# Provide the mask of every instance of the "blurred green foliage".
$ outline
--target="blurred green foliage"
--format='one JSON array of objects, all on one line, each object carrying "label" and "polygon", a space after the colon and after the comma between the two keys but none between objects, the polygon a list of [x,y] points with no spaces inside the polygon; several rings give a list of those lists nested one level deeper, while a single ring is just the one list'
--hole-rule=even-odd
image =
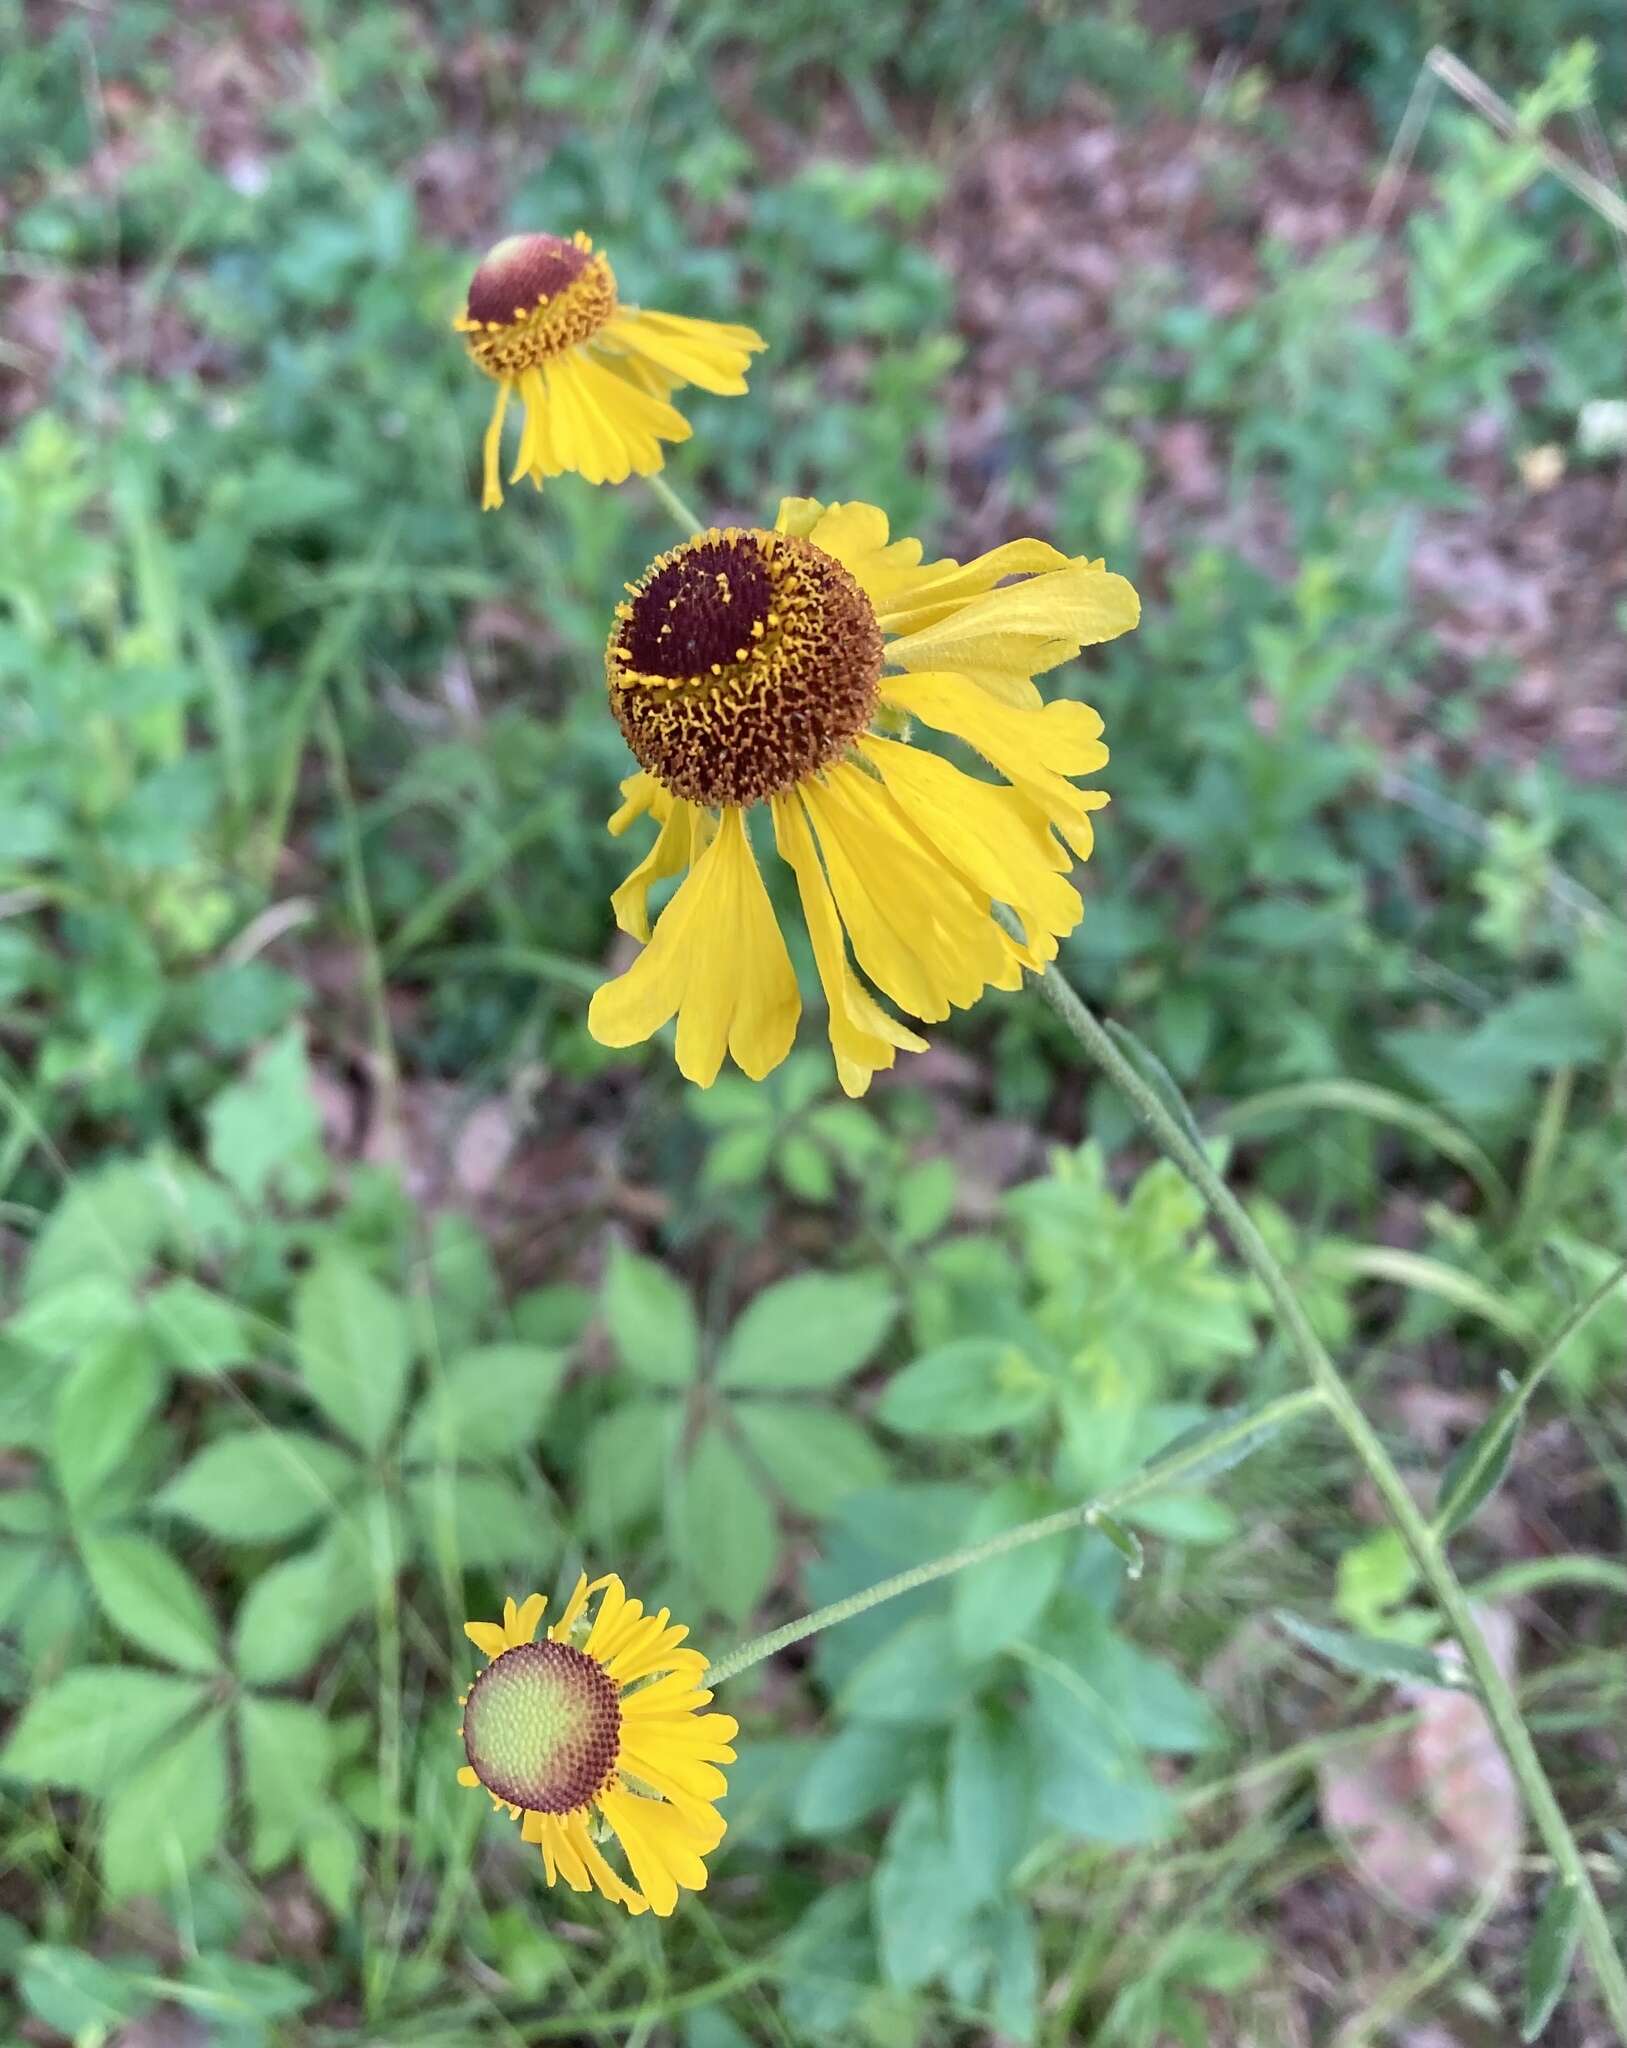
[{"label": "blurred green foliage", "polygon": [[[1108,10],[1023,5],[550,10],[518,36],[508,6],[301,8],[298,89],[264,95],[254,145],[224,158],[176,86],[169,6],[120,8],[38,33],[0,0],[0,144],[9,276],[117,283],[116,332],[69,291],[50,396],[0,452],[0,1181],[10,1280],[0,1351],[0,1700],[18,1712],[0,1762],[12,1910],[0,1915],[0,2005],[74,2041],[177,2002],[229,2045],[300,2040],[308,2007],[398,2041],[472,2039],[530,2005],[582,2025],[632,2007],[690,2048],[750,2041],[938,2041],[952,2028],[1126,2048],[1201,2041],[1214,2012],[1270,2013],[1264,1899],[1304,1802],[1181,1855],[1184,1775],[1221,1777],[1244,1747],[1197,1681],[1260,1609],[1326,1601],[1360,1637],[1426,1638],[1407,1564],[1349,1512],[1338,1467],[1265,1451],[1244,1475],[1143,1502],[1133,1527],[1022,1552],[868,1614],[729,1703],[746,1723],[715,1885],[666,1934],[560,1903],[452,1782],[464,1614],[570,1579],[585,1548],[691,1619],[707,1645],[1113,1484],[1209,1416],[1278,1391],[1284,1375],[1256,1292],[1102,1090],[1076,1101],[1072,1052],[1038,1008],[994,1000],[948,1033],[982,1109],[1084,1134],[992,1199],[942,1097],[913,1078],[848,1104],[812,1042],[766,1084],[684,1091],[658,1049],[640,1069],[585,1037],[620,858],[601,828],[626,765],[597,669],[611,597],[669,535],[648,503],[569,480],[482,519],[470,481],[485,399],[447,328],[475,251],[425,224],[423,153],[467,148],[484,238],[517,223],[586,228],[609,246],[630,297],[758,324],[773,340],[748,401],[700,401],[674,480],[712,507],[756,519],[784,489],[873,499],[937,550],[954,538],[945,378],[961,361],[953,279],[927,231],[951,187],[938,128],[1039,117],[1082,83],[1133,119],[1196,111],[1194,47]],[[1136,279],[1091,403],[1040,393],[1011,422],[1006,488],[1055,500],[1054,535],[1144,582],[1144,624],[1076,688],[1108,718],[1114,797],[1065,969],[1140,1037],[1247,1176],[1257,1213],[1332,1343],[1432,1358],[1485,1394],[1620,1257],[1621,797],[1544,759],[1512,777],[1483,738],[1506,674],[1488,657],[1431,697],[1424,759],[1403,762],[1373,736],[1442,656],[1408,581],[1421,519],[1472,505],[1456,459],[1461,422],[1489,411],[1513,450],[1569,439],[1582,403],[1620,393],[1620,300],[1604,237],[1521,145],[1442,113],[1433,201],[1389,244],[1343,239],[1312,263],[1269,249],[1261,294],[1221,313],[1166,278]],[[633,1245],[521,1277],[469,1219],[421,1215],[390,1163],[356,1164],[323,1124],[335,1067],[494,1095],[537,1073],[654,1201]],[[1222,525],[1182,532],[1147,574],[1154,435],[1196,420],[1224,456],[1229,504],[1271,504],[1278,570]],[[1585,20],[1485,7],[1428,29],[1541,88],[1528,117],[1606,104],[1610,73],[1558,48]],[[1348,62],[1385,106],[1415,65],[1413,9],[1284,26],[1284,61]],[[1557,1395],[1597,1447],[1596,1399],[1620,1394],[1619,1299],[1564,1354]],[[112,81],[144,100],[140,148],[117,180],[90,174]],[[295,1871],[326,1920],[316,1954],[266,1931],[265,1891]],[[811,95],[850,93],[869,142],[862,156],[809,144]],[[109,1907],[144,1894],[174,1931],[157,1962]],[[333,956],[375,1001],[356,1030],[334,1019]],[[796,141],[777,153],[730,113],[744,63],[754,110]],[[1254,1504],[1306,1553],[1261,1558]],[[592,1946],[550,1931],[580,1909]]]}]

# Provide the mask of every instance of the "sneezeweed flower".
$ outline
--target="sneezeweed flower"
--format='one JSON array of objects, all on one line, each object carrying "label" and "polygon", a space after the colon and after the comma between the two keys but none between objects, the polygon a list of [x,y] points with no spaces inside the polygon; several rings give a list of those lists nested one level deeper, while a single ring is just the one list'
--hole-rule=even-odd
[{"label": "sneezeweed flower", "polygon": [[[922,562],[918,540],[889,541],[887,517],[874,506],[785,499],[774,530],[711,529],[654,561],[619,609],[606,654],[610,702],[641,771],[625,780],[612,834],[648,813],[660,828],[652,849],[612,896],[618,924],[646,945],[629,970],[594,994],[588,1024],[599,1042],[620,1048],[643,1040],[677,1015],[676,1060],[687,1079],[710,1086],[727,1052],[755,1079],[786,1057],[801,1009],[796,978],[747,833],[747,811],[766,803],[778,853],[793,871],[827,1008],[840,1084],[855,1097],[902,1050],[924,1050],[924,1040],[875,1000],[848,958],[910,1018],[933,1022],[1044,965],[1083,913],[1069,870],[1093,851],[1092,814],[1108,797],[1075,783],[1107,762],[1099,714],[1080,702],[1043,702],[1033,677],[1137,624],[1140,602],[1126,579],[1032,539],[1013,541],[970,562]],[[995,783],[905,741],[912,720],[964,743],[1004,780]],[[659,879],[685,875],[651,935],[647,895]],[[993,913],[1005,904],[1023,926],[1018,942]]]},{"label": "sneezeweed flower", "polygon": [[[636,1914],[670,1915],[682,1890],[701,1890],[708,1879],[704,1861],[726,1831],[715,1805],[727,1789],[719,1764],[733,1762],[737,1723],[728,1715],[702,1712],[713,1696],[704,1684],[706,1657],[682,1644],[688,1629],[670,1626],[668,1609],[649,1616],[614,1574],[589,1582],[583,1575],[553,1627],[536,1640],[546,1601],[535,1592],[519,1605],[507,1599],[502,1623],[467,1622],[464,1631],[490,1661],[462,1699],[465,1762],[458,1781],[483,1788],[521,1824],[522,1838],[539,1847],[549,1885],[562,1880],[578,1893],[593,1889]],[[615,1836],[631,1877],[620,1876],[600,1847]],[[587,1606],[596,1593],[600,1601],[590,1621]]]},{"label": "sneezeweed flower", "polygon": [[648,476],[663,467],[663,443],[687,440],[691,427],[669,400],[686,383],[723,396],[745,393],[748,358],[767,344],[752,328],[622,306],[610,263],[581,232],[568,239],[540,232],[509,236],[488,252],[471,279],[465,310],[454,322],[474,360],[499,387],[484,443],[483,509],[501,505],[501,439],[508,402],[517,395],[524,409],[523,429],[510,483],[528,475],[539,489],[544,478],[572,470],[592,483],[624,482],[630,473]]}]

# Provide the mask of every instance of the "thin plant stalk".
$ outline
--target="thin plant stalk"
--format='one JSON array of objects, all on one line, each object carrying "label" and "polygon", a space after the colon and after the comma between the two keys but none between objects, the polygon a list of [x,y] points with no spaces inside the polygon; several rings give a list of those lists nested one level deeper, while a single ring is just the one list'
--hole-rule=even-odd
[{"label": "thin plant stalk", "polygon": [[920,1587],[1047,1538],[1087,1528],[1134,1501],[1178,1485],[1182,1478],[1258,1435],[1285,1425],[1326,1405],[1324,1395],[1314,1387],[1287,1394],[1204,1436],[1187,1450],[1175,1452],[1093,1500],[1048,1514],[922,1563],[749,1641],[708,1668],[707,1683],[713,1687],[792,1645]]},{"label": "thin plant stalk", "polygon": [[1037,979],[1037,991],[1083,1050],[1128,1101],[1161,1148],[1196,1186],[1269,1296],[1297,1358],[1374,1485],[1461,1650],[1495,1733],[1561,1881],[1574,1886],[1580,1912],[1582,1940],[1602,1998],[1621,2043],[1627,2044],[1627,1971],[1591,1875],[1548,1779],[1510,1687],[1489,1651],[1466,1594],[1449,1564],[1442,1541],[1414,1500],[1400,1471],[1345,1383],[1263,1236],[1202,1149],[1054,966]]},{"label": "thin plant stalk", "polygon": [[663,473],[658,471],[643,479],[651,493],[671,515],[686,536],[691,536],[705,531],[705,524],[685,502],[667,481]]}]

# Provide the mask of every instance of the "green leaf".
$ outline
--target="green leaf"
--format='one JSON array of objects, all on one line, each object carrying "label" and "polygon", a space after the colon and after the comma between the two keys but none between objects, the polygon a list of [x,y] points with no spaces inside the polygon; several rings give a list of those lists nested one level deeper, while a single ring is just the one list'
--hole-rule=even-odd
[{"label": "green leaf", "polygon": [[947,1845],[956,1873],[956,1886],[966,1896],[979,1902],[1000,1896],[1030,1837],[1033,1771],[1024,1730],[1004,1710],[974,1705],[956,1719],[950,1738],[946,1795]]},{"label": "green leaf", "polygon": [[1105,1020],[1105,1027],[1120,1051],[1197,1150],[1207,1156],[1208,1146],[1179,1087],[1162,1059],[1122,1024],[1110,1018]]},{"label": "green leaf", "polygon": [[849,1493],[886,1483],[889,1466],[861,1424],[844,1413],[808,1402],[743,1400],[731,1405],[731,1417],[749,1446],[794,1509],[812,1518],[824,1517]]},{"label": "green leaf", "polygon": [[1126,1561],[1127,1575],[1131,1580],[1140,1579],[1144,1564],[1144,1550],[1139,1538],[1109,1513],[1098,1510],[1089,1517],[1088,1526],[1101,1534]]},{"label": "green leaf", "polygon": [[1535,1926],[1525,1966],[1521,2039],[1527,2043],[1541,2036],[1559,2003],[1572,1972],[1581,1929],[1580,1889],[1569,1881],[1556,1881],[1549,1890]]},{"label": "green leaf", "polygon": [[1445,1541],[1467,1524],[1499,1486],[1507,1473],[1516,1445],[1524,1402],[1520,1386],[1509,1380],[1504,1395],[1483,1424],[1463,1442],[1449,1462],[1442,1477],[1435,1519],[1438,1534]]},{"label": "green leaf", "polygon": [[62,1386],[53,1423],[53,1466],[71,1510],[94,1512],[99,1486],[118,1469],[153,1413],[164,1390],[163,1376],[145,1334],[138,1328],[114,1332],[88,1348],[69,1369]]},{"label": "green leaf", "polygon": [[195,1583],[169,1553],[151,1539],[133,1532],[87,1533],[80,1541],[81,1556],[98,1601],[109,1621],[132,1641],[156,1657],[187,1671],[212,1672],[219,1668],[219,1650],[212,1616]]},{"label": "green leaf", "polygon": [[219,1709],[206,1716],[174,1742],[163,1748],[110,1795],[103,1809],[100,1851],[104,1881],[114,1899],[166,1889],[173,1882],[185,1883],[214,1850],[224,1834],[228,1803],[225,1716]]},{"label": "green leaf", "polygon": [[266,2023],[301,2011],[318,1996],[317,1988],[291,1972],[276,1966],[210,1951],[189,1958],[183,1979],[191,1995],[184,2002],[202,2015],[225,2027],[253,2027],[257,2032]]},{"label": "green leaf", "polygon": [[1169,1793],[1152,1778],[1131,1732],[1079,1676],[1049,1658],[1034,1673],[1027,1720],[1029,1746],[1039,1765],[1038,1804],[1049,1820],[1085,1838],[1126,1845],[1157,1840],[1171,1829],[1176,1809]]},{"label": "green leaf", "polygon": [[294,1335],[300,1366],[312,1395],[331,1420],[367,1452],[379,1452],[399,1417],[411,1360],[408,1323],[401,1305],[348,1253],[330,1250],[299,1283],[294,1296]]},{"label": "green leaf", "polygon": [[873,1881],[872,1891],[878,1946],[886,1982],[902,1990],[920,1986],[947,1968],[963,1940],[971,1905],[950,1880],[944,1824],[936,1793],[930,1783],[918,1782],[911,1787],[894,1818]]},{"label": "green leaf", "polygon": [[361,1867],[361,1847],[354,1826],[331,1804],[310,1824],[301,1841],[301,1857],[313,1887],[336,1919],[344,1919],[351,1911]]},{"label": "green leaf", "polygon": [[237,1430],[200,1450],[158,1495],[157,1505],[222,1539],[239,1542],[276,1542],[299,1532],[351,1495],[361,1477],[353,1456],[342,1447],[306,1432],[262,1427]]},{"label": "green leaf", "polygon": [[521,1489],[509,1475],[489,1468],[443,1469],[408,1472],[405,1484],[422,1556],[441,1560],[454,1575],[469,1570],[497,1570],[509,1564],[524,1563],[535,1575],[556,1539],[552,1512]]},{"label": "green leaf", "polygon": [[840,1835],[897,1799],[900,1785],[908,1779],[899,1731],[890,1726],[853,1722],[820,1745],[798,1788],[794,1809],[795,1823],[804,1832],[816,1835]]},{"label": "green leaf", "polygon": [[612,1253],[604,1285],[604,1315],[614,1346],[623,1364],[640,1378],[655,1386],[684,1387],[696,1377],[699,1367],[699,1333],[689,1295],[679,1281],[659,1265],[616,1246]]},{"label": "green leaf", "polygon": [[310,1549],[275,1566],[255,1579],[238,1612],[234,1628],[235,1660],[239,1673],[249,1684],[280,1684],[304,1674],[328,1641],[368,1602],[372,1588],[363,1568],[354,1532],[343,1527],[333,1530]]},{"label": "green leaf", "polygon": [[[956,1574],[950,1585],[950,1610],[957,1650],[963,1661],[989,1657],[1022,1638],[1042,1615],[1058,1587],[1068,1552],[1068,1538],[1052,1537],[993,1557]],[[967,1544],[982,1542],[1037,1517],[1055,1502],[1045,1500],[1030,1482],[1012,1481],[993,1489],[978,1506],[965,1530]]]},{"label": "green leaf", "polygon": [[146,1323],[150,1338],[163,1358],[185,1372],[211,1376],[252,1360],[256,1350],[245,1316],[234,1304],[183,1276],[154,1289],[146,1298]]},{"label": "green leaf", "polygon": [[23,1950],[16,1987],[30,2013],[56,2033],[73,2041],[105,2039],[113,2028],[149,2013],[161,1997],[161,1987],[155,1983],[151,1962],[143,1957],[126,1966],[101,1961],[80,1949],[37,1943]]},{"label": "green leaf", "polygon": [[740,1454],[715,1423],[703,1431],[682,1473],[679,1500],[680,1551],[700,1597],[712,1608],[738,1623],[755,1607],[769,1583],[778,1556],[779,1540],[775,1516]]},{"label": "green leaf", "polygon": [[1359,1675],[1406,1682],[1419,1682],[1448,1689],[1473,1690],[1472,1685],[1448,1668],[1434,1652],[1404,1642],[1343,1632],[1313,1625],[1284,1610],[1276,1610],[1275,1619],[1284,1630],[1328,1660]]},{"label": "green leaf", "polygon": [[920,1616],[894,1632],[858,1664],[841,1690],[839,1702],[844,1713],[854,1720],[896,1725],[948,1723],[978,1684],[978,1671],[957,1661],[951,1628],[944,1616]]},{"label": "green leaf", "polygon": [[261,1206],[273,1187],[290,1200],[302,1201],[319,1191],[326,1171],[321,1148],[321,1121],[305,1049],[303,1028],[296,1022],[257,1053],[246,1079],[219,1092],[205,1110],[208,1162],[251,1208]]},{"label": "green leaf", "polygon": [[34,1302],[76,1281],[105,1276],[127,1288],[141,1277],[162,1241],[169,1219],[156,1201],[150,1172],[135,1163],[121,1160],[77,1180],[55,1209],[35,1240],[24,1275],[23,1295]]},{"label": "green leaf", "polygon": [[171,1735],[208,1697],[208,1688],[198,1680],[133,1667],[85,1665],[68,1672],[27,1703],[0,1757],[0,1775],[92,1794],[104,1794],[126,1779],[148,1751]]},{"label": "green leaf", "polygon": [[806,1274],[781,1282],[756,1297],[737,1320],[723,1348],[716,1377],[725,1387],[782,1390],[811,1390],[831,1387],[859,1370],[876,1353],[896,1314],[895,1294],[885,1276],[871,1272],[840,1276]]},{"label": "green leaf", "polygon": [[987,1435],[1023,1424],[1041,1413],[1049,1396],[1049,1385],[1017,1346],[992,1337],[956,1340],[925,1354],[891,1378],[875,1410],[879,1420],[899,1433],[950,1437]]},{"label": "green leaf", "polygon": [[560,1350],[520,1343],[500,1343],[473,1348],[450,1362],[425,1393],[412,1416],[404,1438],[403,1455],[408,1463],[499,1461],[535,1451],[544,1416],[557,1391],[564,1370],[565,1354]]},{"label": "green leaf", "polygon": [[1531,1346],[1535,1334],[1523,1312],[1514,1302],[1505,1300],[1475,1276],[1436,1258],[1388,1246],[1331,1245],[1323,1247],[1322,1258],[1327,1269],[1354,1277],[1380,1280],[1401,1288],[1427,1294],[1480,1318],[1523,1347]]},{"label": "green leaf", "polygon": [[253,1822],[252,1856],[256,1871],[269,1869],[287,1857],[304,1823],[325,1811],[324,1792],[332,1761],[332,1729],[320,1710],[303,1702],[263,1698],[249,1693],[240,1702],[238,1722],[244,1786]]},{"label": "green leaf", "polygon": [[[1248,1409],[1239,1406],[1214,1410],[1207,1420],[1183,1431],[1161,1445],[1150,1464],[1161,1465],[1179,1458],[1181,1465],[1177,1483],[1184,1491],[1234,1468],[1282,1432],[1282,1421],[1264,1422],[1259,1427],[1231,1437],[1230,1432],[1246,1419]],[[1204,1455],[1204,1447],[1211,1439],[1223,1439],[1210,1454]]]},{"label": "green leaf", "polygon": [[620,1404],[594,1422],[583,1445],[580,1466],[580,1509],[589,1530],[601,1539],[617,1536],[638,1521],[654,1513],[660,1502],[668,1470],[676,1452],[681,1418],[680,1404],[669,1399],[635,1398]]}]

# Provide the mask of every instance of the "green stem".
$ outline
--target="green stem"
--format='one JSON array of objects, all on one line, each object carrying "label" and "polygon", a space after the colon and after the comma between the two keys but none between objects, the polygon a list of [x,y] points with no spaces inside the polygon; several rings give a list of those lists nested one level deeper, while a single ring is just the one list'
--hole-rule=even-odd
[{"label": "green stem", "polygon": [[1137,1499],[1164,1490],[1257,1434],[1279,1427],[1325,1405],[1324,1395],[1313,1387],[1282,1396],[1150,1466],[1100,1497],[1024,1523],[979,1543],[960,1548],[906,1570],[756,1638],[710,1666],[705,1680],[711,1688],[799,1641],[830,1628],[887,1601],[1011,1551],[1085,1527]]},{"label": "green stem", "polygon": [[643,479],[650,491],[672,516],[687,538],[705,531],[705,524],[673,489],[662,472],[657,472]]},{"label": "green stem", "polygon": [[1560,1877],[1577,1889],[1585,1949],[1618,2037],[1627,2048],[1627,1973],[1598,1893],[1545,1773],[1510,1687],[1486,1646],[1467,1597],[1446,1559],[1441,1543],[1315,1331],[1285,1274],[1244,1207],[1182,1124],[1117,1046],[1107,1029],[1053,968],[1037,981],[1037,991],[1082,1048],[1131,1104],[1165,1153],[1188,1175],[1231,1236],[1240,1254],[1264,1286],[1303,1367],[1372,1481],[1456,1639],[1479,1690],[1482,1703]]}]

